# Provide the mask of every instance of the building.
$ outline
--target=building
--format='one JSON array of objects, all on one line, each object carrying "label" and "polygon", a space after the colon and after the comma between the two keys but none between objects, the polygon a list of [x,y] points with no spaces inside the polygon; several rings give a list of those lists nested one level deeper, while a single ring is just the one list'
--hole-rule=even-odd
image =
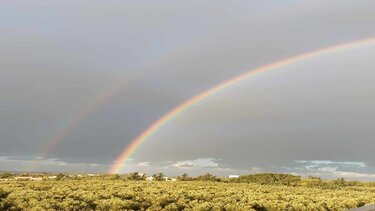
[{"label": "building", "polygon": [[230,179],[234,179],[239,178],[239,175],[229,175],[228,178]]},{"label": "building", "polygon": [[41,177],[33,177],[29,179],[32,181],[41,181],[44,179]]},{"label": "building", "polygon": [[37,181],[41,181],[44,179],[41,177],[37,177],[23,176],[18,176],[13,179],[18,180],[26,180]]},{"label": "building", "polygon": [[145,178],[147,179],[145,180],[149,181],[153,181],[154,179],[154,177],[150,176]]},{"label": "building", "polygon": [[163,177],[164,180],[167,181],[176,181],[176,178]]}]

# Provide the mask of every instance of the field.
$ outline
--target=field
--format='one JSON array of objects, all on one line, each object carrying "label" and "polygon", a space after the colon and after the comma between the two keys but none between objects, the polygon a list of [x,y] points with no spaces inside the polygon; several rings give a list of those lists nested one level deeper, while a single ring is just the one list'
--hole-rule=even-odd
[{"label": "field", "polygon": [[119,178],[100,177],[96,178],[70,179],[35,181],[0,181],[0,210],[343,210],[368,204],[375,203],[375,187],[360,183],[342,186],[316,185],[311,186],[312,182],[301,181],[296,185],[286,185],[264,184],[223,181],[135,181]]}]

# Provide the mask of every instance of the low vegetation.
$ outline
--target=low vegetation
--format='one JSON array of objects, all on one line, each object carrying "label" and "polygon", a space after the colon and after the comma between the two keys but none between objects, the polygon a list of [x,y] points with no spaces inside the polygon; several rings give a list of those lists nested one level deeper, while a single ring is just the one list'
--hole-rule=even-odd
[{"label": "low vegetation", "polygon": [[8,175],[0,181],[0,210],[343,210],[375,203],[375,183],[348,181],[341,179],[327,181],[316,177],[302,178],[285,174],[262,174],[242,176],[234,179],[219,178],[209,174],[194,178],[184,174],[178,177],[176,182],[163,180],[165,174],[155,174],[155,181],[145,181],[146,176],[135,172],[127,175],[99,175],[95,176],[79,175],[60,175],[56,177],[44,175],[43,181],[15,180],[15,176]]}]

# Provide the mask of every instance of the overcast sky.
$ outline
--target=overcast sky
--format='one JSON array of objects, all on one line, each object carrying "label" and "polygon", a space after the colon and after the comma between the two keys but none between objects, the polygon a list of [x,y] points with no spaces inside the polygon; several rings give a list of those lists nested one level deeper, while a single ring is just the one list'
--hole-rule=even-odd
[{"label": "overcast sky", "polygon": [[[0,11],[0,170],[23,171],[28,170],[43,171],[105,172],[125,147],[154,121],[180,103],[213,86],[256,67],[305,52],[375,36],[375,1],[369,1],[182,1],[94,1],[90,0],[46,1],[37,0],[25,1],[10,0],[1,2]],[[375,180],[375,158],[372,151],[375,146],[375,97],[375,59],[375,44],[342,50],[310,59],[250,78],[208,98],[180,115],[146,140],[125,164],[121,172],[138,171],[149,173],[162,172],[172,175],[184,173],[196,175],[208,172],[219,175],[265,172],[285,172],[329,178],[342,176],[356,179]],[[38,157],[53,137],[66,128],[66,134],[44,157]],[[100,95],[109,91],[111,96],[100,102]]]}]

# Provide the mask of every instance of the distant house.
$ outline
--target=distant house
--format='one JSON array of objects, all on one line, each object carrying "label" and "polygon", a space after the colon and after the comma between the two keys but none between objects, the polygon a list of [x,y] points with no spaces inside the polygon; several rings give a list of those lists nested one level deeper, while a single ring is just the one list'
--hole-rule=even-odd
[{"label": "distant house", "polygon": [[139,176],[143,178],[143,177],[147,175],[144,173],[138,173],[138,177]]},{"label": "distant house", "polygon": [[234,179],[239,178],[239,175],[229,175],[228,178],[230,179]]},{"label": "distant house", "polygon": [[41,181],[44,179],[41,177],[33,177],[29,179],[32,181]]},{"label": "distant house", "polygon": [[32,177],[17,176],[13,179],[18,180],[28,180]]},{"label": "distant house", "polygon": [[169,177],[165,177],[167,176],[163,177],[163,180],[168,181],[169,179]]},{"label": "distant house", "polygon": [[37,181],[41,181],[44,179],[41,177],[37,177],[23,176],[18,176],[13,179],[18,180],[26,180]]},{"label": "distant house", "polygon": [[176,178],[163,177],[164,180],[167,181],[176,181]]},{"label": "distant house", "polygon": [[154,177],[150,176],[145,178],[147,179],[145,180],[149,181],[153,181],[154,179]]}]

